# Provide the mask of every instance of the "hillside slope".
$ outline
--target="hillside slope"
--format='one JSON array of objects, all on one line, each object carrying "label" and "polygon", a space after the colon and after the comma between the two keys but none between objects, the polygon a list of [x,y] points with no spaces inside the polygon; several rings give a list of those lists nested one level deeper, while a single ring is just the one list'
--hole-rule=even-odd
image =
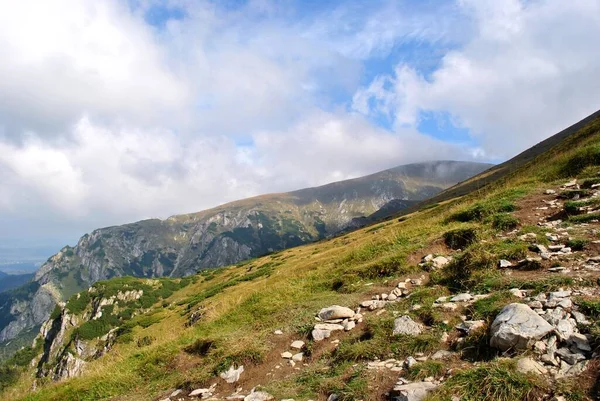
[{"label": "hillside slope", "polygon": [[[597,400],[598,350],[600,343],[600,241],[600,119],[593,119],[537,157],[475,192],[422,209],[403,218],[365,228],[340,237],[275,253],[242,264],[191,276],[187,282],[158,280],[109,281],[70,299],[65,307],[57,308],[34,347],[22,351],[3,368],[4,399],[43,400],[195,400],[199,398],[259,400],[278,399],[348,400],[421,399],[440,400]],[[98,352],[88,353],[90,343]]]},{"label": "hillside slope", "polygon": [[202,269],[223,266],[275,251],[314,241],[333,234],[345,227],[352,218],[371,213],[391,199],[402,199],[409,204],[425,199],[456,183],[488,168],[487,164],[464,162],[440,161],[402,166],[363,177],[287,193],[266,195],[237,201],[197,213],[174,216],[164,220],[147,220],[125,225],[99,229],[83,236],[75,247],[65,247],[44,264],[34,276],[34,292],[18,291],[12,300],[10,291],[0,298],[0,310],[4,315],[0,322],[0,342],[11,340],[24,330],[38,326],[48,317],[56,302],[66,300],[73,294],[87,288],[95,282],[113,277],[129,276],[140,277],[180,277],[192,274]]}]

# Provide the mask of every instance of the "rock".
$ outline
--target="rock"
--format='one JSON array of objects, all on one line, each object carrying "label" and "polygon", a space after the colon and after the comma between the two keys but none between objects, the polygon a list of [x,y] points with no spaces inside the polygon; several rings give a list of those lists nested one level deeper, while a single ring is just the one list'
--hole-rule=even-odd
[{"label": "rock", "polygon": [[388,296],[388,301],[393,301],[397,300],[398,296],[393,293],[390,293]]},{"label": "rock", "polygon": [[304,341],[298,340],[295,341],[291,343],[291,348],[297,349],[301,349],[303,348],[305,344]]},{"label": "rock", "polygon": [[476,321],[465,320],[460,324],[456,326],[457,329],[469,335],[474,332],[484,327],[485,327],[485,320],[474,320]]},{"label": "rock", "polygon": [[509,291],[512,295],[518,298],[524,298],[525,296],[525,295],[520,289],[516,288],[513,288],[509,290]]},{"label": "rock", "polygon": [[471,295],[467,293],[462,293],[456,295],[449,300],[452,302],[465,302],[469,301],[473,299],[472,295]]},{"label": "rock", "polygon": [[569,247],[565,247],[561,249],[560,252],[564,254],[570,254],[572,251],[573,250]]},{"label": "rock", "polygon": [[591,352],[592,350],[591,346],[590,346],[588,338],[584,335],[579,333],[574,333],[568,338],[568,342],[574,344],[578,349],[582,351]]},{"label": "rock", "polygon": [[338,395],[334,393],[332,393],[327,399],[327,401],[338,401],[339,399],[339,395]]},{"label": "rock", "polygon": [[528,306],[533,309],[539,309],[543,308],[543,306],[542,302],[535,300],[528,303]]},{"label": "rock", "polygon": [[331,331],[330,330],[322,329],[313,329],[311,333],[311,335],[314,341],[318,342],[330,337],[331,333]]},{"label": "rock", "polygon": [[448,302],[441,305],[441,307],[443,310],[450,311],[454,311],[459,308],[457,304]]},{"label": "rock", "polygon": [[443,360],[451,358],[454,354],[452,352],[444,350],[439,350],[431,356],[431,359],[434,360]]},{"label": "rock", "polygon": [[354,316],[354,311],[349,308],[336,305],[334,305],[329,307],[321,309],[318,314],[319,318],[325,321],[329,320],[350,318]]},{"label": "rock", "polygon": [[303,359],[303,353],[296,353],[298,354],[294,354],[291,359],[296,362],[301,362]]},{"label": "rock", "polygon": [[557,306],[567,310],[572,308],[573,304],[571,300],[571,299],[566,298],[561,300],[560,300],[557,305]]},{"label": "rock", "polygon": [[353,329],[356,325],[355,321],[353,321],[352,320],[344,323],[343,326],[345,331],[349,331]]},{"label": "rock", "polygon": [[443,268],[445,266],[449,263],[449,259],[443,256],[438,256],[433,259],[432,262],[434,268],[437,269]]},{"label": "rock", "polygon": [[416,365],[418,362],[414,357],[410,356],[408,357],[407,357],[404,363],[405,367],[409,369]]},{"label": "rock", "polygon": [[572,311],[571,314],[574,318],[579,326],[580,325],[586,326],[590,324],[590,323],[587,319],[584,314],[581,313],[576,311]]},{"label": "rock", "polygon": [[229,369],[229,370],[220,373],[220,377],[225,380],[229,384],[237,382],[240,378],[240,376],[244,371],[244,367],[240,365],[237,369],[232,364]]},{"label": "rock", "polygon": [[574,335],[575,329],[575,328],[571,321],[567,319],[562,319],[557,323],[556,327],[556,331],[559,336],[562,340],[566,340],[570,338],[573,333]]},{"label": "rock", "polygon": [[492,323],[490,331],[491,335],[490,345],[495,348],[505,351],[512,349],[519,350],[527,349],[535,340],[539,340],[554,329],[548,322],[543,319],[527,305],[515,303],[512,303],[504,307]]},{"label": "rock", "polygon": [[499,262],[499,268],[508,268],[513,266],[513,265],[510,261],[503,259],[502,258]]},{"label": "rock", "polygon": [[189,396],[192,397],[198,396],[202,396],[205,394],[211,393],[211,390],[206,388],[201,388],[203,389],[197,389],[190,392]]},{"label": "rock", "polygon": [[272,400],[273,396],[266,392],[260,391],[254,391],[244,398],[244,401],[265,401]]},{"label": "rock", "polygon": [[429,254],[427,255],[422,258],[422,262],[428,263],[426,262],[431,262],[434,258],[433,254]]},{"label": "rock", "polygon": [[578,352],[576,353],[571,352],[569,349],[565,348],[561,348],[556,351],[556,355],[561,359],[571,365],[573,365],[580,361],[582,361],[586,359],[584,354]]},{"label": "rock", "polygon": [[551,189],[546,189],[544,193],[547,195],[551,195],[556,194],[556,191]]},{"label": "rock", "polygon": [[449,297],[443,296],[438,298],[435,301],[435,303],[443,303],[447,302],[448,298]]},{"label": "rock", "polygon": [[557,298],[564,298],[569,297],[572,295],[572,291],[568,290],[561,290],[563,291],[559,291],[551,292],[549,297],[550,299]]},{"label": "rock", "polygon": [[421,334],[422,330],[422,326],[418,323],[413,321],[409,316],[405,315],[395,319],[394,322],[393,335],[411,335],[413,336]]},{"label": "rock", "polygon": [[281,353],[281,357],[285,359],[291,359],[293,355],[288,351]]},{"label": "rock", "polygon": [[283,333],[283,331],[281,330],[275,330],[274,333],[276,335],[282,335]]},{"label": "rock", "polygon": [[437,385],[431,382],[427,382],[417,382],[405,384],[396,385],[393,389],[390,395],[393,400],[402,401],[421,401],[425,399],[429,393],[436,389]]},{"label": "rock", "polygon": [[315,324],[314,329],[319,330],[339,331],[344,329],[343,325],[339,324],[325,323],[317,323],[319,324]]},{"label": "rock", "polygon": [[174,391],[170,394],[171,399],[172,398],[175,397],[181,394],[182,392],[183,394],[183,390],[179,389],[178,389]]},{"label": "rock", "polygon": [[547,374],[548,370],[542,365],[537,362],[531,358],[526,357],[518,360],[517,365],[517,370],[522,373],[533,373],[543,375]]}]

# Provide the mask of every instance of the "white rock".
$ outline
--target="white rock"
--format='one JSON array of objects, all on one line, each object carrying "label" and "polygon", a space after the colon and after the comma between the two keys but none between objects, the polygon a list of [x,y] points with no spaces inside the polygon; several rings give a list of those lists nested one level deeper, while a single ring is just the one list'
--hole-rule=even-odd
[{"label": "white rock", "polygon": [[474,320],[476,321],[465,320],[460,324],[456,326],[457,329],[464,332],[468,335],[476,331],[485,326],[485,320]]},{"label": "white rock", "polygon": [[392,399],[399,401],[421,401],[425,399],[429,393],[436,389],[437,385],[431,382],[415,382],[413,383],[403,384],[395,386],[390,394]]},{"label": "white rock", "polygon": [[321,309],[318,314],[318,317],[323,320],[341,319],[350,318],[354,315],[354,311],[349,308],[337,305],[334,305],[329,307]]},{"label": "white rock", "polygon": [[520,289],[516,288],[513,288],[509,290],[509,291],[512,295],[518,298],[524,298],[525,296],[525,295]]},{"label": "white rock", "polygon": [[283,331],[281,330],[275,330],[274,333],[276,335],[282,335],[283,333]]},{"label": "white rock", "polygon": [[170,396],[171,397],[175,397],[181,394],[182,392],[183,394],[183,390],[179,389],[178,389],[174,391],[173,391]]},{"label": "white rock", "polygon": [[297,353],[292,356],[292,360],[296,362],[301,362],[303,359],[303,353]]},{"label": "white rock", "polygon": [[303,348],[305,344],[304,341],[299,340],[295,340],[297,341],[292,342],[290,346],[295,349],[301,349]]},{"label": "white rock", "polygon": [[542,375],[548,374],[548,370],[542,365],[531,358],[526,357],[518,360],[517,365],[517,370],[522,373],[532,373]]},{"label": "white rock", "polygon": [[437,256],[439,257],[435,257],[432,261],[433,266],[435,269],[439,269],[445,266],[449,263],[449,259],[443,256]]},{"label": "white rock", "polygon": [[319,330],[324,330],[335,331],[342,330],[344,329],[343,325],[339,324],[325,323],[317,323],[319,324],[315,324],[314,329]]},{"label": "white rock", "polygon": [[472,295],[467,293],[462,293],[456,295],[449,300],[452,302],[466,302],[472,300]]},{"label": "white rock", "polygon": [[498,264],[500,268],[508,268],[513,266],[513,265],[510,261],[503,259],[501,259]]},{"label": "white rock", "polygon": [[403,316],[399,317],[394,320],[394,324],[393,335],[411,335],[413,336],[421,334],[422,330],[422,326],[418,323],[413,321],[407,314]]},{"label": "white rock", "polygon": [[451,358],[454,354],[452,352],[444,350],[439,350],[431,356],[431,359],[434,360],[443,360]]},{"label": "white rock", "polygon": [[292,354],[291,352],[287,351],[282,353],[281,352],[281,357],[285,359],[291,359],[293,355]]},{"label": "white rock", "polygon": [[505,351],[510,349],[521,350],[527,349],[534,341],[539,340],[554,329],[548,322],[543,319],[527,305],[515,303],[512,303],[504,307],[492,323],[490,331],[491,335],[490,345],[495,348]]},{"label": "white rock", "polygon": [[228,383],[234,383],[238,381],[240,377],[240,376],[244,371],[244,367],[240,365],[237,369],[232,364],[229,369],[229,370],[220,373],[220,377],[226,381]]},{"label": "white rock", "polygon": [[311,333],[311,335],[314,341],[318,342],[330,337],[331,333],[331,331],[330,330],[322,329],[313,329]]},{"label": "white rock", "polygon": [[353,321],[349,321],[344,324],[343,325],[345,331],[349,331],[353,329],[356,325],[357,324]]},{"label": "white rock", "polygon": [[274,398],[270,394],[262,391],[251,392],[248,396],[244,397],[244,401],[266,401],[271,400]]}]

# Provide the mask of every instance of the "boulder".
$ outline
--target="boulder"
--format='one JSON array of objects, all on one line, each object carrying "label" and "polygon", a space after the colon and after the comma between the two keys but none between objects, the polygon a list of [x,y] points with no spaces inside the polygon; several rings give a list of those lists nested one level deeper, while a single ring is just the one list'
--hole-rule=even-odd
[{"label": "boulder", "polygon": [[410,316],[404,315],[394,320],[393,335],[411,335],[413,336],[421,334],[422,330],[422,326],[418,323],[413,321]]},{"label": "boulder", "polygon": [[517,350],[523,350],[552,331],[553,327],[528,306],[524,304],[513,303],[504,307],[492,323],[490,330],[491,336],[490,345],[495,348],[505,351],[512,349]]},{"label": "boulder", "polygon": [[338,319],[352,318],[354,316],[354,312],[352,309],[342,306],[334,305],[329,307],[321,309],[318,314],[318,317],[324,321]]},{"label": "boulder", "polygon": [[449,300],[452,302],[466,302],[472,300],[473,296],[467,293],[462,293],[456,295]]},{"label": "boulder", "polygon": [[420,401],[425,399],[429,393],[437,388],[437,384],[430,382],[413,382],[415,383],[402,384],[395,386],[392,391],[390,395],[392,400],[401,401]]}]

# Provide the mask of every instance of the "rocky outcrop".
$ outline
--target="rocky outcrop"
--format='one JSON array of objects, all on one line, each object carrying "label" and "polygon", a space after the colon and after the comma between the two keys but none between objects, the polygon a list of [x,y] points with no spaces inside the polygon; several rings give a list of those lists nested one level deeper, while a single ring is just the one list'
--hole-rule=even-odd
[{"label": "rocky outcrop", "polygon": [[513,303],[504,307],[500,313],[493,322],[490,330],[491,334],[490,345],[503,351],[512,350],[522,350],[526,349],[536,341],[553,331],[553,326],[541,317],[528,306],[523,304]]}]

